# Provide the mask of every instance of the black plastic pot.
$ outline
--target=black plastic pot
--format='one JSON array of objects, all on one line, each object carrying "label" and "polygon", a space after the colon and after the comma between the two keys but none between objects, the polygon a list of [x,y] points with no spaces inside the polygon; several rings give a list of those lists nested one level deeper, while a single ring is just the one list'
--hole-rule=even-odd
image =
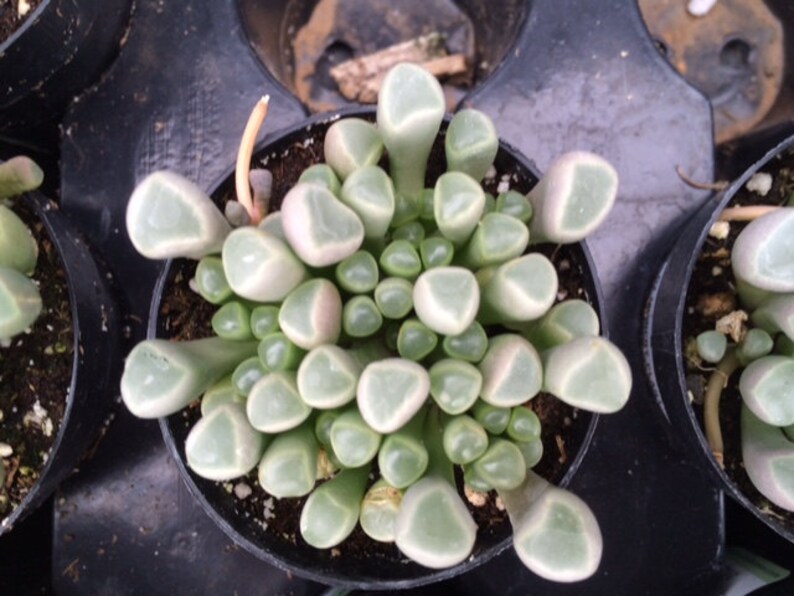
[{"label": "black plastic pot", "polygon": [[790,137],[776,146],[752,166],[725,191],[714,196],[695,213],[672,249],[668,258],[662,266],[654,284],[646,311],[645,330],[645,354],[646,370],[672,446],[692,459],[712,477],[715,484],[782,537],[794,543],[794,531],[784,526],[773,517],[761,511],[734,483],[713,457],[700,422],[690,403],[686,381],[685,358],[683,351],[683,326],[688,288],[697,262],[711,226],[753,175],[764,168],[775,156],[794,145],[794,137]]},{"label": "black plastic pot", "polygon": [[[441,570],[428,569],[399,556],[388,558],[333,557],[330,552],[313,549],[300,540],[294,544],[262,529],[257,520],[235,512],[235,498],[221,484],[198,477],[186,465],[184,443],[190,429],[183,411],[160,420],[161,432],[189,490],[210,518],[236,543],[262,560],[301,577],[330,585],[372,590],[403,589],[445,580],[470,570],[488,561],[511,546],[511,529],[507,520],[492,534],[479,533],[472,556],[459,566]],[[364,110],[347,110],[333,114],[318,115],[298,126],[290,128],[265,145],[259,145],[254,155],[255,163],[268,156],[268,166],[274,170],[274,189],[279,186],[278,159],[293,148],[307,146],[304,142],[309,134],[315,137],[314,147],[319,151],[323,144],[315,141],[323,137],[326,129],[341,116],[355,116],[374,120],[374,109]],[[560,486],[567,486],[580,466],[594,435],[598,416],[581,411],[573,419],[573,432],[566,444],[569,463],[561,478],[556,479]],[[538,182],[536,167],[506,143],[501,143],[495,163],[498,173],[511,173],[515,175],[511,182],[513,188],[527,191]],[[586,297],[597,311],[601,312],[601,293],[590,256],[584,243],[564,247],[574,269],[579,271]],[[169,337],[160,318],[161,300],[173,281],[179,262],[169,261],[158,280],[149,314],[148,337]],[[213,187],[212,195],[217,202],[234,190],[234,175],[231,167]],[[300,171],[291,173],[296,180]],[[602,329],[606,327],[602,314]]]},{"label": "black plastic pot", "polygon": [[129,16],[131,0],[44,0],[16,32],[0,45],[0,135],[6,142],[27,145],[40,143],[53,126],[59,122],[68,103],[77,95],[94,83],[115,57]]},{"label": "black plastic pot", "polygon": [[10,532],[16,524],[45,501],[62,481],[73,472],[92,443],[96,440],[116,399],[122,352],[119,314],[106,272],[94,259],[89,248],[63,213],[42,194],[35,192],[24,195],[23,200],[32,207],[42,223],[62,262],[66,274],[74,338],[71,380],[65,378],[66,402],[63,417],[46,463],[41,470],[39,479],[15,510],[0,522],[0,535]]}]

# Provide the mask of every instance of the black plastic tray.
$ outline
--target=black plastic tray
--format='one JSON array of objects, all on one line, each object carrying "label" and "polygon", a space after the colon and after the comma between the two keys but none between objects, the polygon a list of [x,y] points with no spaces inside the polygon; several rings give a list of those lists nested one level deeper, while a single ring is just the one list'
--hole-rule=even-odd
[{"label": "black plastic tray", "polygon": [[[794,561],[791,544],[782,544],[728,502],[688,457],[669,442],[643,372],[642,321],[645,299],[657,270],[682,225],[710,193],[687,185],[675,172],[678,166],[694,180],[711,181],[715,167],[708,101],[681,80],[657,51],[632,0],[534,0],[514,48],[496,72],[463,101],[491,115],[500,134],[544,170],[555,156],[569,149],[590,149],[610,159],[621,175],[620,199],[611,215],[589,244],[603,285],[610,335],[629,357],[635,374],[635,389],[625,410],[601,419],[593,445],[571,487],[593,507],[603,530],[605,547],[602,565],[593,579],[574,585],[552,585],[526,571],[511,552],[442,586],[445,591],[462,594],[555,594],[724,593],[735,573],[725,562],[726,544],[746,546],[782,565]],[[75,104],[63,123],[61,203],[100,248],[126,290],[130,342],[143,338],[149,299],[159,266],[137,256],[123,233],[123,208],[136,181],[153,169],[171,168],[208,187],[232,161],[251,105],[265,92],[272,96],[265,136],[304,118],[303,106],[261,66],[249,46],[234,1],[185,3],[142,0],[136,3],[128,37],[115,64],[98,87]],[[327,589],[267,566],[231,543],[193,502],[166,450],[156,423],[136,420],[117,405],[117,417],[96,455],[66,484],[55,501],[52,528],[52,587],[60,594],[323,593]]]}]

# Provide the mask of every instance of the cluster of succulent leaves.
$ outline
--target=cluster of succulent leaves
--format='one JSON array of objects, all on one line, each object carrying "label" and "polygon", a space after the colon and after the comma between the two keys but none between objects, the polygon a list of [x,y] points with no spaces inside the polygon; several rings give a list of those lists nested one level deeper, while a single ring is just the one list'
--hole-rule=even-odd
[{"label": "cluster of succulent leaves", "polygon": [[[518,555],[536,573],[562,582],[584,578],[597,569],[602,541],[595,517],[579,498],[549,484],[531,471],[542,455],[539,419],[526,404],[544,390],[575,407],[605,413],[621,409],[629,395],[632,375],[620,351],[600,335],[597,313],[582,299],[557,303],[558,276],[549,258],[526,250],[531,242],[578,242],[604,219],[616,195],[617,179],[614,169],[596,155],[580,152],[561,157],[528,196],[510,190],[494,198],[483,191],[481,180],[492,172],[499,141],[491,120],[476,110],[462,110],[451,119],[445,138],[447,170],[430,189],[424,187],[427,161],[446,109],[438,81],[417,66],[399,65],[386,76],[378,102],[377,125],[352,117],[333,122],[324,139],[325,162],[306,169],[279,208],[257,224],[233,228],[202,190],[176,174],[158,171],[142,181],[131,197],[127,213],[127,230],[138,251],[151,258],[197,258],[195,289],[218,309],[211,321],[215,337],[179,343],[152,338],[137,345],[128,357],[122,381],[122,398],[135,415],[152,418],[172,414],[202,395],[201,417],[188,436],[185,448],[188,465],[199,475],[214,480],[231,480],[257,468],[260,485],[277,498],[308,496],[300,520],[301,536],[316,548],[331,548],[345,539],[358,523],[373,540],[393,542],[410,558],[430,568],[450,567],[468,558],[475,543],[476,527],[455,485],[454,466],[462,466],[466,483],[476,491],[498,490],[510,513]],[[386,151],[390,174],[377,165]]]},{"label": "cluster of succulent leaves", "polygon": [[[38,256],[38,246],[30,230],[20,218],[5,203],[7,199],[37,188],[43,182],[43,172],[32,160],[23,156],[18,156],[0,164],[0,349],[9,346],[13,337],[27,330],[37,320],[42,308],[42,301],[38,287],[30,277],[34,272]],[[5,466],[0,458],[0,492],[2,492],[5,475]]]},{"label": "cluster of succulent leaves", "polygon": [[38,256],[38,246],[29,229],[4,201],[10,198],[38,187],[43,179],[43,171],[28,157],[18,156],[0,164],[0,345],[8,344],[13,337],[23,332],[33,324],[40,314],[42,307],[41,297],[37,285],[29,278],[34,272]]},{"label": "cluster of succulent leaves", "polygon": [[725,334],[716,331],[706,331],[697,337],[698,353],[706,362],[715,363],[726,377],[741,367],[739,389],[743,402],[741,416],[742,457],[748,476],[761,493],[778,506],[794,512],[794,207],[782,207],[750,222],[737,237],[731,252],[732,267],[741,304],[748,311],[751,325],[739,342],[731,344]]}]

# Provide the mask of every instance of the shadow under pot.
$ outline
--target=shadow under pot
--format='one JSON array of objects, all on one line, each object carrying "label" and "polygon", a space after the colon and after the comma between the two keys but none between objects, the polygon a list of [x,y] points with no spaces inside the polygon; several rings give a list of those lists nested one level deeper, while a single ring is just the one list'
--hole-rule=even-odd
[{"label": "shadow under pot", "polygon": [[[0,346],[0,440],[2,447],[0,498],[0,534],[8,533],[25,517],[45,501],[62,481],[73,472],[93,442],[97,440],[114,400],[121,363],[121,354],[118,313],[104,270],[95,261],[88,247],[62,212],[41,193],[31,192],[12,199],[11,210],[32,233],[39,251],[30,277],[40,296],[40,312],[26,331],[15,333]],[[9,298],[9,277],[4,277],[3,308],[10,308]]]},{"label": "shadow under pot", "polygon": [[794,136],[771,150],[726,190],[702,207],[687,226],[658,275],[650,300],[646,324],[646,363],[658,404],[667,421],[671,439],[686,450],[689,457],[704,466],[723,490],[786,540],[794,542],[794,349],[794,242],[794,202]]},{"label": "shadow under pot", "polygon": [[[358,588],[398,589],[440,581],[473,569],[511,546],[511,524],[494,491],[486,492],[481,502],[463,492],[462,469],[457,468],[455,481],[460,499],[476,524],[476,540],[470,557],[443,570],[424,566],[411,561],[394,544],[372,540],[358,524],[346,540],[331,548],[316,549],[303,539],[299,521],[307,498],[273,498],[260,485],[257,467],[244,476],[226,481],[212,481],[199,476],[187,464],[185,441],[208,405],[206,394],[202,402],[195,401],[181,412],[159,419],[164,438],[192,495],[225,533],[260,559],[305,578],[329,584]],[[598,416],[570,406],[543,391],[521,408],[534,413],[541,425],[542,457],[533,470],[551,483],[566,487],[578,468],[592,439]],[[191,289],[196,272],[196,261],[179,259],[169,261],[158,282],[150,312],[149,339],[195,340],[213,335],[212,319],[217,309]],[[324,134],[341,115],[322,115],[286,132],[254,152],[253,167],[266,167],[273,173],[271,211],[280,209],[284,194],[294,186],[307,167],[323,162]],[[559,279],[559,291],[553,296],[554,301],[576,298],[594,313],[599,312],[600,292],[588,251],[582,242],[563,246],[533,245],[530,250],[541,253],[552,263]],[[533,166],[506,143],[500,143],[494,163],[496,173],[483,180],[485,191],[497,195],[499,185],[509,180],[510,188],[523,194],[537,184],[539,178]],[[449,121],[444,122],[428,161],[426,186],[432,187],[445,170],[444,137]],[[235,198],[234,173],[231,169],[210,193],[219,206]],[[403,348],[389,343],[389,320],[384,320],[384,333],[377,336],[393,357]],[[374,110],[342,112],[341,117],[352,116],[373,122]],[[507,330],[498,325],[484,325],[484,330],[491,336]],[[317,275],[334,280],[333,268],[311,270]],[[351,348],[355,343],[344,332],[338,344]],[[436,351],[420,364],[428,367],[440,352]],[[268,375],[255,361],[253,376]],[[368,485],[379,475],[376,465],[367,480]],[[246,372],[237,370],[237,382],[241,381]],[[322,435],[321,425],[316,424],[317,438]],[[354,299],[343,290],[344,300]],[[260,343],[259,357],[268,360],[262,352]],[[381,469],[384,462],[376,456]],[[265,453],[266,459],[275,443]]]}]

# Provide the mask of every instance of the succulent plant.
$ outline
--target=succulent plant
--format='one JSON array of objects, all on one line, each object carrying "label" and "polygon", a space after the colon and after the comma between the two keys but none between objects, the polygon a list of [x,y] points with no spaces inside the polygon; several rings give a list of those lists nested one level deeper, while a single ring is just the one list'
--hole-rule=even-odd
[{"label": "succulent plant", "polygon": [[[488,198],[479,182],[492,168],[498,142],[493,124],[480,111],[466,110],[453,117],[446,138],[447,172],[425,189],[426,164],[445,110],[438,81],[416,65],[398,65],[387,75],[379,98],[376,126],[359,119],[340,119],[330,126],[324,142],[326,164],[310,166],[284,198],[277,220],[247,205],[251,223],[232,229],[200,189],[168,172],[154,172],[135,189],[127,211],[127,228],[134,245],[146,256],[199,259],[194,288],[218,309],[212,323],[216,337],[180,343],[149,338],[128,355],[122,382],[122,398],[131,412],[144,417],[168,416],[203,395],[202,416],[186,440],[187,464],[200,476],[225,481],[257,469],[261,486],[278,499],[308,495],[299,524],[303,539],[320,549],[342,542],[358,522],[373,540],[395,543],[404,554],[428,568],[450,567],[470,557],[477,530],[455,481],[454,466],[462,466],[465,481],[475,490],[500,492],[508,507],[521,560],[545,577],[569,582],[590,576],[599,564],[602,540],[595,519],[583,501],[547,483],[529,470],[541,459],[540,421],[527,405],[541,391],[551,392],[574,407],[610,413],[622,408],[631,390],[631,373],[623,354],[600,335],[597,313],[581,299],[557,303],[559,281],[553,263],[541,253],[524,253],[535,240],[578,241],[601,221],[614,200],[617,187],[615,170],[599,157],[581,152],[563,156],[528,197],[513,190]],[[379,166],[384,147],[390,174]]]},{"label": "succulent plant", "polygon": [[741,414],[742,458],[749,478],[759,491],[774,504],[794,512],[794,348],[794,213],[794,207],[784,207],[767,213],[749,223],[737,236],[731,252],[732,267],[742,305],[749,313],[751,328],[729,342],[726,330],[712,330],[701,333],[697,338],[697,351],[704,361],[717,364],[717,372],[709,382],[705,405],[706,432],[713,450],[720,456],[722,452],[722,439],[718,416],[720,395],[726,378],[741,368],[739,388],[743,403]]},{"label": "succulent plant", "polygon": [[26,157],[19,156],[0,164],[0,344],[7,344],[11,338],[27,329],[34,323],[42,309],[41,297],[37,286],[30,278],[34,271],[38,255],[38,247],[29,229],[19,217],[7,206],[2,203],[3,200],[38,187],[43,179],[43,173],[33,161]]}]

